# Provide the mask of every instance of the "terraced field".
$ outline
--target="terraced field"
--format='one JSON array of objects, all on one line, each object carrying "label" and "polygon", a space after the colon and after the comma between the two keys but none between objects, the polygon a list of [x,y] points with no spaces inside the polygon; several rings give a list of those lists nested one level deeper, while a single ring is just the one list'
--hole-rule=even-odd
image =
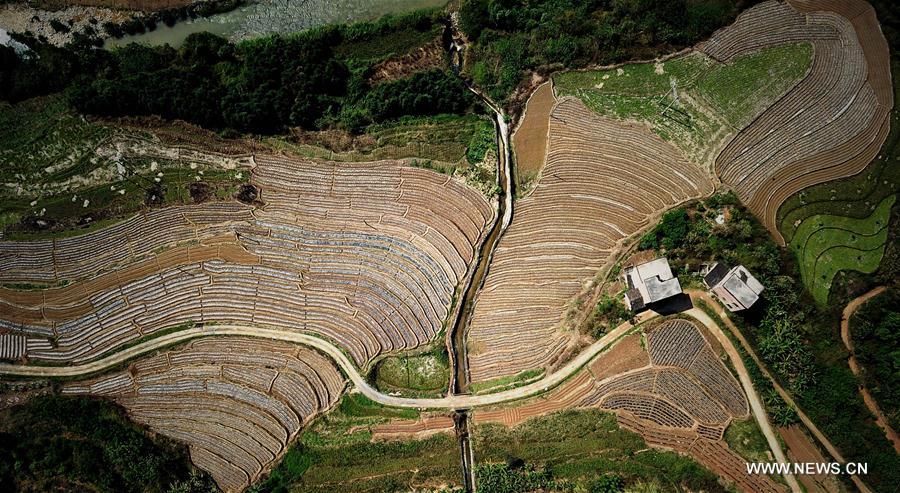
[{"label": "terraced field", "polygon": [[131,419],[150,427],[153,431],[188,444],[192,461],[210,474],[223,491],[240,491],[247,487],[283,455],[290,440],[317,415],[330,409],[337,401],[345,386],[343,377],[328,358],[313,351],[285,343],[236,338],[199,339],[182,348],[138,361],[125,370],[89,381],[65,385],[63,394],[84,394],[110,397],[126,409]]},{"label": "terraced field", "polygon": [[789,246],[794,252],[799,260],[801,275],[804,283],[817,301],[823,305],[827,303],[832,281],[837,273],[842,270],[853,270],[865,273],[874,272],[878,267],[884,253],[888,232],[888,223],[896,195],[891,195],[882,200],[868,217],[860,219],[842,216],[822,215],[814,215],[802,220],[796,228]]},{"label": "terraced field", "polygon": [[[69,286],[45,291],[2,291],[3,325],[33,342],[22,357],[61,363],[84,361],[163,329],[185,323],[236,322],[278,326],[321,334],[341,344],[361,367],[381,352],[410,349],[433,340],[441,330],[455,290],[466,272],[476,244],[493,213],[483,197],[443,175],[388,162],[342,165],[257,155],[253,181],[262,190],[266,205],[260,209],[233,202],[154,210],[95,233],[58,240],[0,243],[4,266],[0,280],[10,283],[69,281]],[[187,243],[190,248],[171,248]]]},{"label": "terraced field", "polygon": [[687,54],[667,61],[626,66],[605,71],[569,72],[554,76],[558,93],[575,95],[600,114],[647,122],[656,133],[677,145],[691,160],[711,167],[723,183],[733,188],[776,238],[781,239],[776,216],[780,205],[793,194],[809,186],[858,173],[876,157],[889,131],[889,113],[894,103],[887,45],[871,5],[861,0],[838,2],[819,0],[779,2],[770,0],[744,11],[732,25],[722,29]]},{"label": "terraced field", "polygon": [[472,383],[515,375],[523,371],[547,367],[560,359],[571,342],[572,333],[559,331],[565,306],[608,261],[619,243],[644,227],[652,215],[691,198],[709,193],[713,188],[705,173],[698,167],[686,161],[678,150],[641,126],[598,116],[574,98],[563,98],[551,111],[547,162],[533,194],[518,202],[512,224],[499,241],[482,289],[477,298],[469,333],[468,350]]},{"label": "terraced field", "polygon": [[733,25],[719,31],[702,46],[702,51],[716,60],[726,61],[760,48],[791,42],[810,42],[813,46],[814,57],[808,74],[785,95],[734,137],[716,159],[716,171],[724,183],[733,186],[744,203],[758,215],[776,238],[780,237],[777,228],[776,215],[779,207],[789,196],[806,187],[859,172],[877,155],[889,131],[889,113],[894,103],[887,42],[882,34],[873,8],[864,1],[831,2],[825,0],[797,1],[785,3],[767,2],[745,11]]},{"label": "terraced field", "polygon": [[764,476],[747,476],[743,459],[728,447],[723,438],[724,431],[733,420],[746,418],[749,414],[748,404],[740,385],[724,365],[717,352],[697,326],[688,320],[674,319],[659,324],[647,331],[645,343],[639,334],[630,335],[593,361],[589,367],[549,394],[516,407],[474,412],[474,423],[500,422],[508,426],[517,426],[530,418],[574,407],[594,407],[615,412],[621,425],[640,434],[650,445],[685,453],[745,491],[783,491],[785,487]]},{"label": "terraced field", "polygon": [[737,56],[725,63],[721,63],[699,51],[691,52],[665,61],[627,65],[607,70],[564,72],[553,77],[558,94],[578,96],[591,109],[601,114],[624,120],[646,122],[655,133],[679,147],[692,161],[711,167],[716,155],[736,131],[744,127],[801,79],[809,68],[813,48],[808,43],[791,43],[766,48]]},{"label": "terraced field", "polygon": [[290,137],[272,137],[264,140],[265,144],[278,151],[287,151],[300,156],[346,162],[407,159],[413,165],[453,175],[486,194],[491,194],[496,182],[497,150],[492,122],[486,118],[473,115],[461,116],[444,115],[430,118],[407,118],[399,121],[368,126],[363,134],[355,136],[339,131],[311,132],[297,132]]}]

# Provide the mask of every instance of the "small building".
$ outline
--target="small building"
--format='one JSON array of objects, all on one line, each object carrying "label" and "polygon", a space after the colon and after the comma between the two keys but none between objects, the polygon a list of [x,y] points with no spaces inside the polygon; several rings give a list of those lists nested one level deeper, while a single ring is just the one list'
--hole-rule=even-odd
[{"label": "small building", "polygon": [[711,265],[704,278],[704,282],[707,287],[730,311],[734,312],[750,308],[759,299],[764,287],[744,266],[740,265],[729,269],[727,265],[718,262]]},{"label": "small building", "polygon": [[665,257],[626,268],[623,272],[622,276],[627,288],[624,298],[625,306],[634,312],[644,309],[648,305],[681,294],[682,290],[678,279],[674,277],[667,260]]}]

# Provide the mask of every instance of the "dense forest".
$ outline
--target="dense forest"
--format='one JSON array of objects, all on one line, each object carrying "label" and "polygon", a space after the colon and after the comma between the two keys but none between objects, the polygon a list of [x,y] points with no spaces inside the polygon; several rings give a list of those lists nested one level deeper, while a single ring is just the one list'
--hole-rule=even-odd
[{"label": "dense forest", "polygon": [[900,290],[891,289],[864,304],[850,320],[851,330],[857,357],[864,370],[862,374],[866,386],[881,406],[887,417],[890,425],[896,430],[900,427]]},{"label": "dense forest", "polygon": [[730,23],[739,11],[756,2],[739,0],[531,0],[463,0],[459,12],[460,27],[472,44],[471,62],[466,72],[496,100],[505,100],[522,81],[526,71],[539,69],[552,70],[583,67],[592,64],[607,64],[633,59],[645,59],[673,52],[702,40],[718,28]]},{"label": "dense forest", "polygon": [[152,438],[140,427],[129,421],[120,407],[102,400],[78,397],[44,396],[33,398],[23,405],[0,412],[0,491],[14,492],[71,491],[88,491],[109,492],[132,491],[177,493],[204,493],[218,491],[211,479],[191,466],[186,448],[160,436]]},{"label": "dense forest", "polygon": [[[189,121],[209,128],[270,134],[295,126],[310,130],[337,128],[351,131],[403,115],[459,114],[472,110],[474,99],[460,78],[445,68],[418,72],[407,78],[379,84],[368,81],[374,66],[389,55],[402,54],[441,37],[450,19],[442,9],[425,9],[361,24],[324,26],[286,36],[268,36],[234,43],[206,32],[193,35],[179,48],[132,45],[110,51],[96,49],[97,40],[82,35],[65,47],[55,47],[28,36],[16,35],[33,50],[33,55],[20,59],[11,48],[0,45],[0,99],[14,102],[63,90],[78,112],[103,116],[152,115]],[[496,100],[505,102],[530,70],[570,68],[661,54],[696,42],[728,22],[748,2],[719,0],[629,0],[576,2],[572,0],[465,0],[460,6],[460,25],[472,44],[463,75],[484,89]]]},{"label": "dense forest", "polygon": [[0,46],[0,98],[13,102],[64,90],[71,104],[81,113],[106,116],[158,115],[170,119],[181,119],[210,128],[269,134],[291,126],[307,129],[338,128],[354,131],[366,125],[409,115],[461,114],[472,110],[474,98],[460,78],[445,69],[423,70],[398,80],[374,84],[367,81],[375,64],[390,55],[405,52],[441,37],[445,15],[439,10],[422,10],[399,16],[387,16],[376,22],[321,27],[288,36],[274,35],[235,43],[209,33],[192,34],[179,49],[131,44],[123,48],[107,51],[94,49],[87,43],[75,43],[60,49],[32,39],[22,38],[36,53],[24,59],[17,57],[11,48]]}]

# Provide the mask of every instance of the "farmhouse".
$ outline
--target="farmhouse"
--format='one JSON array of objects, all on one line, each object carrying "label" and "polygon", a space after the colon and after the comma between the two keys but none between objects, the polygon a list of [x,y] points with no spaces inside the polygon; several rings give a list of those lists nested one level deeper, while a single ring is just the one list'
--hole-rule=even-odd
[{"label": "farmhouse", "polygon": [[662,257],[648,262],[626,268],[623,273],[623,279],[628,288],[624,296],[624,300],[627,308],[633,311],[638,311],[644,308],[649,304],[681,294],[682,290],[678,279],[674,277],[666,258]]},{"label": "farmhouse", "polygon": [[704,278],[704,282],[714,295],[732,312],[743,310],[752,306],[758,299],[764,288],[760,282],[750,274],[746,268],[740,265],[730,269],[723,263],[713,263]]}]

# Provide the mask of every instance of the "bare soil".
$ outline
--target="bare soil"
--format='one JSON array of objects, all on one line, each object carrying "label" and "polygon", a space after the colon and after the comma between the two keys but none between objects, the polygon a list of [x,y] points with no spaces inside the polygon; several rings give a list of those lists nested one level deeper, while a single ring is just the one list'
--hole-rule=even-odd
[{"label": "bare soil", "polygon": [[[794,462],[811,463],[823,463],[828,462],[822,454],[810,440],[801,427],[795,424],[791,426],[779,428],[779,434],[787,445],[789,458]],[[809,476],[799,474],[798,478],[809,493],[835,493],[841,491],[839,485],[834,476],[829,476],[820,474]]]},{"label": "bare soil", "polygon": [[373,74],[368,80],[373,84],[394,81],[408,76],[425,69],[441,67],[444,65],[444,50],[440,37],[433,41],[408,53],[392,57],[379,63],[373,67]]},{"label": "bare soil", "polygon": [[556,103],[556,99],[553,93],[552,82],[547,82],[540,86],[532,95],[527,104],[521,123],[513,136],[513,146],[516,152],[516,178],[519,183],[535,178],[540,172],[544,165],[546,158],[550,113]]}]

